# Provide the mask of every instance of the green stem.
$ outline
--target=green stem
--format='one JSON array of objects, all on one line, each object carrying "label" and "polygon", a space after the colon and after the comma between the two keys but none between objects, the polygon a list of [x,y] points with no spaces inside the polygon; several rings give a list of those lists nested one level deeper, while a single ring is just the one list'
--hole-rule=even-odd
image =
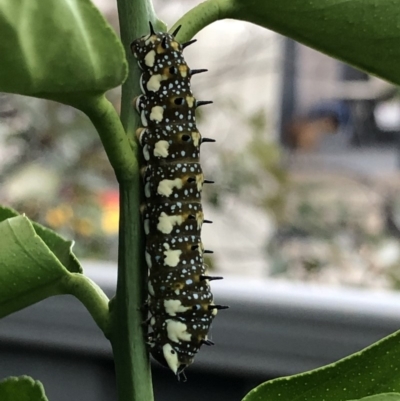
[{"label": "green stem", "polygon": [[148,354],[144,340],[146,333],[142,323],[145,318],[141,309],[146,299],[147,293],[146,289],[147,269],[143,254],[144,247],[139,207],[140,199],[138,188],[140,183],[140,177],[138,173],[134,180],[127,182],[122,182],[120,188],[120,227],[118,273],[117,291],[116,296],[111,305],[112,325],[111,341],[114,355],[119,401],[153,401],[153,395],[150,366]]},{"label": "green stem", "polygon": [[216,21],[227,17],[224,10],[231,7],[232,0],[208,0],[191,9],[175,23],[169,31],[169,32],[173,32],[177,26],[182,25],[182,27],[177,36],[177,40],[182,43],[190,40],[197,33],[205,27]]},{"label": "green stem", "polygon": [[[146,281],[147,277],[147,269],[144,257],[144,238],[141,221],[140,206],[142,199],[142,179],[138,168],[136,168],[130,180],[120,180],[120,218],[119,241],[118,278],[116,296],[111,305],[112,332],[110,338],[113,349],[117,381],[119,401],[153,401],[153,392],[149,357],[145,342],[146,331],[142,324],[145,319],[142,309],[147,297]],[[139,78],[140,74],[136,61],[131,53],[130,45],[133,40],[147,33],[149,20],[153,22],[155,26],[159,26],[150,0],[117,0],[119,16],[121,39],[124,46],[129,67],[129,75],[122,88],[121,111],[121,121],[131,143],[136,162],[140,159],[138,144],[134,133],[139,124],[139,118],[132,105],[134,97],[140,94]]]},{"label": "green stem", "polygon": [[125,50],[128,63],[128,77],[122,87],[121,116],[122,123],[130,139],[134,139],[134,132],[138,125],[139,120],[132,104],[133,98],[141,93],[139,82],[140,74],[136,59],[133,57],[130,46],[133,40],[145,34],[149,34],[149,21],[151,21],[157,30],[165,30],[165,25],[156,18],[152,4],[150,0],[117,0],[120,28],[121,40]]},{"label": "green stem", "polygon": [[100,96],[94,96],[89,99],[85,98],[85,103],[81,103],[75,102],[73,105],[84,112],[90,119],[94,125],[100,137],[107,155],[119,181],[130,180],[138,169],[137,163],[132,148],[116,111],[112,104],[106,99],[104,95]]},{"label": "green stem", "polygon": [[73,295],[82,302],[106,337],[109,337],[109,331],[110,327],[109,322],[109,299],[99,286],[86,276],[80,273],[70,273],[67,278],[63,280],[63,287],[67,289],[66,293]]}]

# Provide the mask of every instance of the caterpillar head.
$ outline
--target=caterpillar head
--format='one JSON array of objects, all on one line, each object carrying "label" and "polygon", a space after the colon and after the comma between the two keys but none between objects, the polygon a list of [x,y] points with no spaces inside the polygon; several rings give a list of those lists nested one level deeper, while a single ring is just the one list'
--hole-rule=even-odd
[{"label": "caterpillar head", "polygon": [[192,364],[194,357],[190,358],[190,357],[181,353],[176,345],[174,345],[168,342],[163,345],[162,344],[152,343],[150,352],[154,359],[162,365],[166,367],[171,369],[173,373],[179,377],[188,366]]}]

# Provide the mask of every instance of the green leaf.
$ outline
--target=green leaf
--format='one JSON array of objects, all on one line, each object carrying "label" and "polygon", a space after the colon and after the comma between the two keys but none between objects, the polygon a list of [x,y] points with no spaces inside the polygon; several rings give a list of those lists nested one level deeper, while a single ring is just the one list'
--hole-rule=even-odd
[{"label": "green leaf", "polygon": [[266,382],[255,388],[244,397],[243,401],[280,401],[284,400],[299,401],[321,400],[328,401],[336,401],[353,400],[381,393],[400,392],[400,330],[369,347],[357,353],[330,365],[312,371],[289,377],[280,378]]},{"label": "green leaf", "polygon": [[108,299],[100,287],[87,277],[82,274],[82,269],[71,249],[73,243],[62,238],[52,231],[36,223],[32,223],[26,216],[22,216],[12,209],[0,206],[0,269],[0,318],[53,295],[64,294],[72,294],[83,303],[106,336],[109,331],[109,320]]},{"label": "green leaf", "polygon": [[121,84],[127,75],[127,65],[122,45],[112,29],[89,0],[0,0],[0,37],[7,40],[0,40],[0,92],[8,92],[57,100],[66,103],[71,103],[71,99],[81,98],[87,95],[100,94]]},{"label": "green leaf", "polygon": [[10,377],[0,382],[0,401],[48,401],[42,384],[38,381],[33,380],[31,377],[25,376],[19,377]]},{"label": "green leaf", "polygon": [[351,401],[400,401],[400,393],[380,393],[382,394],[378,394],[371,396],[366,397],[356,400],[348,400]]},{"label": "green leaf", "polygon": [[1,317],[53,295],[66,293],[65,281],[73,272],[81,272],[81,268],[71,249],[72,243],[63,239],[51,231],[37,224],[32,224],[28,218],[18,214],[11,209],[0,207],[0,266],[0,317]]},{"label": "green leaf", "polygon": [[[190,11],[173,26],[182,25],[182,29],[178,36],[178,40],[185,41],[207,25],[217,20],[229,18],[247,21],[273,30],[357,67],[400,85],[400,76],[398,67],[400,63],[400,27],[399,22],[400,2],[391,0],[281,0],[277,1],[265,0],[208,0]],[[265,49],[260,44],[260,52]]]}]

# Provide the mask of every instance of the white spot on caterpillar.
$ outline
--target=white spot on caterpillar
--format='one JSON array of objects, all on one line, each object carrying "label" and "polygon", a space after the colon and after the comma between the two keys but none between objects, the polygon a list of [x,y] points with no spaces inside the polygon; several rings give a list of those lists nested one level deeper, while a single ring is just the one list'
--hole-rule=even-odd
[{"label": "white spot on caterpillar", "polygon": [[187,96],[186,99],[188,105],[191,109],[194,105],[194,97],[190,96]]},{"label": "white spot on caterpillar", "polygon": [[187,328],[186,324],[183,323],[175,320],[168,319],[167,321],[166,319],[167,327],[167,334],[169,339],[174,342],[179,342],[179,340],[184,341],[191,341],[191,334],[187,332]]},{"label": "white spot on caterpillar", "polygon": [[147,119],[145,114],[145,110],[142,110],[141,113],[141,121],[143,126],[145,127],[149,126],[148,125]]},{"label": "white spot on caterpillar", "polygon": [[148,45],[151,43],[154,43],[157,39],[157,37],[158,36],[149,34],[147,35],[143,38],[145,40],[145,44]]},{"label": "white spot on caterpillar", "polygon": [[201,136],[199,132],[195,131],[197,132],[192,132],[192,136],[193,142],[196,147],[199,146]]},{"label": "white spot on caterpillar", "polygon": [[150,254],[149,254],[146,250],[145,255],[146,262],[149,268],[153,267],[152,266],[152,263]]},{"label": "white spot on caterpillar", "polygon": [[143,150],[143,155],[145,160],[148,161],[150,158],[149,150],[148,149],[148,145],[146,145],[148,144],[144,145]]},{"label": "white spot on caterpillar", "polygon": [[150,231],[149,223],[149,219],[145,219],[144,222],[144,230],[146,235],[148,235]]},{"label": "white spot on caterpillar", "polygon": [[176,187],[177,189],[181,189],[183,185],[183,180],[179,178],[175,178],[177,179],[171,180],[166,179],[159,182],[159,184],[157,190],[157,192],[161,195],[168,197],[172,194],[173,188]]},{"label": "white spot on caterpillar", "polygon": [[151,296],[155,296],[155,292],[153,287],[151,281],[148,281],[148,291]]},{"label": "white spot on caterpillar", "polygon": [[136,131],[136,135],[139,141],[140,145],[142,145],[143,137],[146,132],[146,129],[145,129],[141,127],[139,127]]},{"label": "white spot on caterpillar", "polygon": [[150,183],[146,183],[144,189],[145,197],[149,198],[150,197],[151,197],[150,187]]},{"label": "white spot on caterpillar", "polygon": [[140,106],[141,94],[139,97],[138,95],[135,99],[135,108],[139,114],[140,112]]},{"label": "white spot on caterpillar", "polygon": [[178,356],[177,353],[172,347],[169,343],[168,343],[163,346],[163,354],[166,361],[169,367],[173,372],[176,375],[180,364],[178,360]]},{"label": "white spot on caterpillar", "polygon": [[146,66],[151,67],[155,66],[154,65],[156,53],[154,50],[150,50],[146,55],[144,59]]},{"label": "white spot on caterpillar", "polygon": [[190,309],[190,307],[184,307],[181,302],[180,300],[175,300],[169,299],[171,300],[164,300],[164,305],[166,313],[170,316],[176,316],[176,313],[184,312]]},{"label": "white spot on caterpillar", "polygon": [[168,142],[164,140],[159,140],[161,141],[156,142],[154,152],[154,156],[159,157],[167,157],[169,153],[168,151],[169,145],[169,143]]},{"label": "white spot on caterpillar", "polygon": [[163,114],[164,110],[163,107],[159,106],[154,106],[151,110],[150,116],[150,120],[159,122],[163,120]]},{"label": "white spot on caterpillar", "polygon": [[200,193],[201,192],[203,184],[204,178],[203,174],[198,174],[197,176],[196,174],[196,179],[197,189]]},{"label": "white spot on caterpillar", "polygon": [[159,217],[159,222],[157,226],[157,229],[161,232],[165,234],[169,234],[172,232],[174,224],[175,225],[180,225],[183,221],[183,217],[178,215],[175,215],[169,216],[164,212],[163,211]]},{"label": "white spot on caterpillar", "polygon": [[167,249],[163,252],[165,256],[164,262],[167,266],[171,267],[175,267],[179,264],[180,258],[181,253],[182,255],[182,251],[178,249],[179,250],[171,250],[170,247],[168,243],[163,243],[165,249]]},{"label": "white spot on caterpillar", "polygon": [[179,67],[180,73],[180,75],[185,78],[185,76],[186,78],[188,73],[187,71],[187,67],[182,65]]},{"label": "white spot on caterpillar", "polygon": [[140,88],[143,94],[145,94],[145,91],[143,85],[143,73],[140,78]]},{"label": "white spot on caterpillar", "polygon": [[167,79],[168,78],[163,75],[159,74],[154,74],[156,75],[152,75],[146,85],[147,89],[150,91],[156,92],[160,89],[162,81]]},{"label": "white spot on caterpillar", "polygon": [[[213,310],[212,308],[212,315],[215,316],[217,315],[218,311],[215,307]],[[211,303],[211,305],[216,305],[213,303]]]},{"label": "white spot on caterpillar", "polygon": [[202,212],[198,212],[196,215],[197,227],[199,229],[201,228],[204,220],[204,214]]}]

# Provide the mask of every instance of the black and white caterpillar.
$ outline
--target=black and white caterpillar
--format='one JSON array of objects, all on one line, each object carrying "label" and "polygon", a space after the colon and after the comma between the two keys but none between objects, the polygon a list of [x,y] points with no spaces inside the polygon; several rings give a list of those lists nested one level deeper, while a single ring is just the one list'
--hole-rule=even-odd
[{"label": "black and white caterpillar", "polygon": [[191,70],[186,63],[182,54],[183,49],[196,40],[181,44],[174,39],[179,29],[172,34],[160,32],[156,33],[150,23],[150,33],[134,41],[130,46],[142,72],[140,86],[143,93],[133,101],[140,116],[142,125],[137,132],[146,165],[143,170],[145,202],[142,213],[146,238],[146,260],[149,270],[148,288],[149,296],[148,303],[152,333],[147,336],[152,356],[160,363],[170,368],[178,377],[193,360],[200,347],[214,344],[207,337],[212,321],[218,310],[226,307],[214,304],[209,281],[222,278],[207,276],[202,254],[212,251],[205,250],[201,241],[202,223],[212,223],[204,219],[201,201],[203,183],[213,183],[204,179],[199,160],[201,143],[215,141],[202,137],[196,127],[195,112],[197,107],[210,103],[196,100],[192,94],[190,82],[192,76],[205,70]]}]

